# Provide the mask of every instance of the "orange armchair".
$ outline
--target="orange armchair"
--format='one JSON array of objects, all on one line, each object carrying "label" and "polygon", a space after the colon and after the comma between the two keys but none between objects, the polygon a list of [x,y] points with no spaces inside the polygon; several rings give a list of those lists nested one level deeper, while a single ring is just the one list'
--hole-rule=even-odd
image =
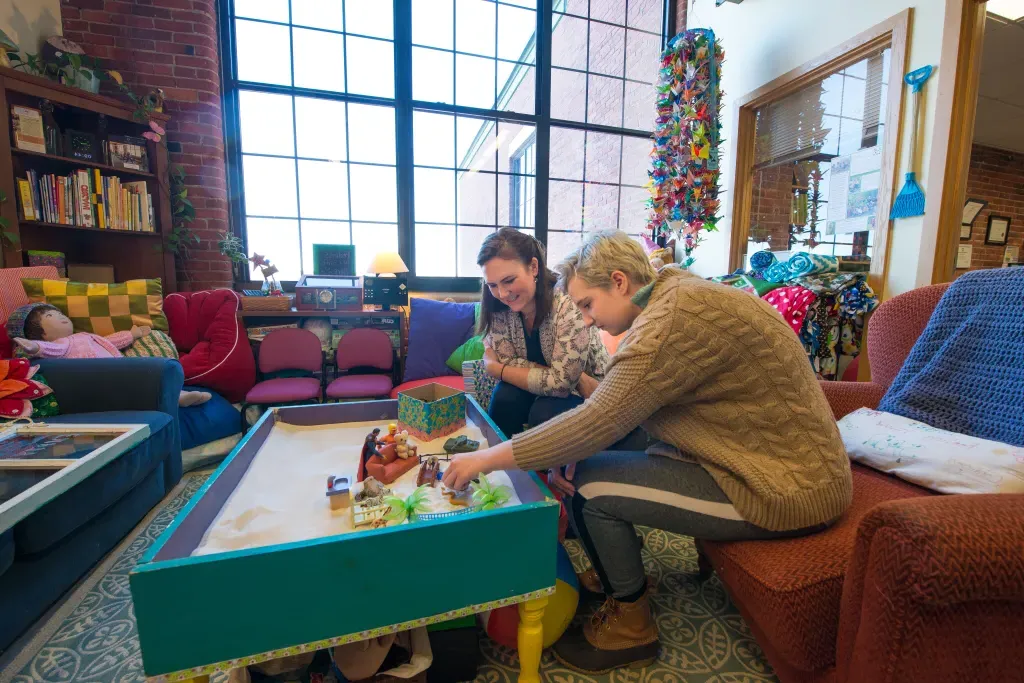
[{"label": "orange armchair", "polygon": [[[943,496],[867,468],[853,464],[854,503],[835,525],[816,535],[788,540],[729,543],[698,542],[702,567],[716,570],[782,683],[953,683],[957,681],[1024,681],[1024,669],[1013,655],[1024,641],[1024,495],[973,495]],[[837,420],[860,407],[876,408],[920,335],[947,285],[936,285],[907,292],[881,304],[868,323],[867,346],[872,372],[871,383],[821,382]]]}]

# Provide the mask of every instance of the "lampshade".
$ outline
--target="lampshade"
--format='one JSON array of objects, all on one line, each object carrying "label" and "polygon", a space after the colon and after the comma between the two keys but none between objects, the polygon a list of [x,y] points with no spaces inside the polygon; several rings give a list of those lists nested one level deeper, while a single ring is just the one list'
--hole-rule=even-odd
[{"label": "lampshade", "polygon": [[378,275],[383,274],[389,274],[404,273],[410,271],[398,253],[394,252],[378,252],[374,258],[367,270],[367,273]]}]

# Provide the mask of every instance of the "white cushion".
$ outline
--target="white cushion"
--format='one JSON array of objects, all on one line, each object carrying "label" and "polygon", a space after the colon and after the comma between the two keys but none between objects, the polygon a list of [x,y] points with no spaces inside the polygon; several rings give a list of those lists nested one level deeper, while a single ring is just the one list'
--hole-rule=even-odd
[{"label": "white cushion", "polygon": [[921,422],[893,414],[862,408],[839,420],[838,425],[849,456],[854,461],[937,492],[954,494],[977,493],[1024,493],[1024,448],[938,429]]}]

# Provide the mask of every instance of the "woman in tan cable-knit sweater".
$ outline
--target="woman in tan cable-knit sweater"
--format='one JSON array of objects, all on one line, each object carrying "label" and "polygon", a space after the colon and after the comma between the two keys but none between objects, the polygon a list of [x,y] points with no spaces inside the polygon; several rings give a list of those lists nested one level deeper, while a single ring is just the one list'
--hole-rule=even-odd
[{"label": "woman in tan cable-knit sweater", "polygon": [[[592,673],[649,662],[657,656],[657,631],[646,596],[647,585],[634,523],[710,540],[765,539],[811,533],[835,521],[850,504],[852,493],[850,466],[833,417],[797,337],[770,305],[740,290],[705,281],[671,266],[655,274],[640,247],[623,233],[597,233],[558,267],[562,283],[588,322],[613,334],[627,332],[599,385],[582,376],[579,391],[588,398],[583,405],[496,447],[454,458],[443,478],[448,486],[463,487],[482,472],[516,468],[529,470],[578,462],[570,517],[595,568],[580,578],[584,590],[605,593],[608,600],[584,628],[570,631],[554,646],[557,657],[568,666]],[[639,425],[655,440],[646,452],[601,452]]]}]

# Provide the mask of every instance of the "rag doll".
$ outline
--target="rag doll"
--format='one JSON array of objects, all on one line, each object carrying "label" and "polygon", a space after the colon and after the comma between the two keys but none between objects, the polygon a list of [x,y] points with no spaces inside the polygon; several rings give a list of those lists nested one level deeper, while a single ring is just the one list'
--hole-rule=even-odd
[{"label": "rag doll", "polygon": [[[27,309],[21,322],[22,330],[11,329],[12,322],[17,321],[14,313],[8,323],[9,333],[15,343],[31,357],[66,358],[82,359],[93,358],[121,357],[120,349],[127,348],[136,340],[151,333],[151,327],[133,326],[131,330],[119,332],[106,336],[85,332],[74,333],[72,321],[56,307],[48,304],[34,304],[18,310]],[[181,391],[178,400],[180,408],[204,403],[211,398],[211,393],[198,391]]]}]

